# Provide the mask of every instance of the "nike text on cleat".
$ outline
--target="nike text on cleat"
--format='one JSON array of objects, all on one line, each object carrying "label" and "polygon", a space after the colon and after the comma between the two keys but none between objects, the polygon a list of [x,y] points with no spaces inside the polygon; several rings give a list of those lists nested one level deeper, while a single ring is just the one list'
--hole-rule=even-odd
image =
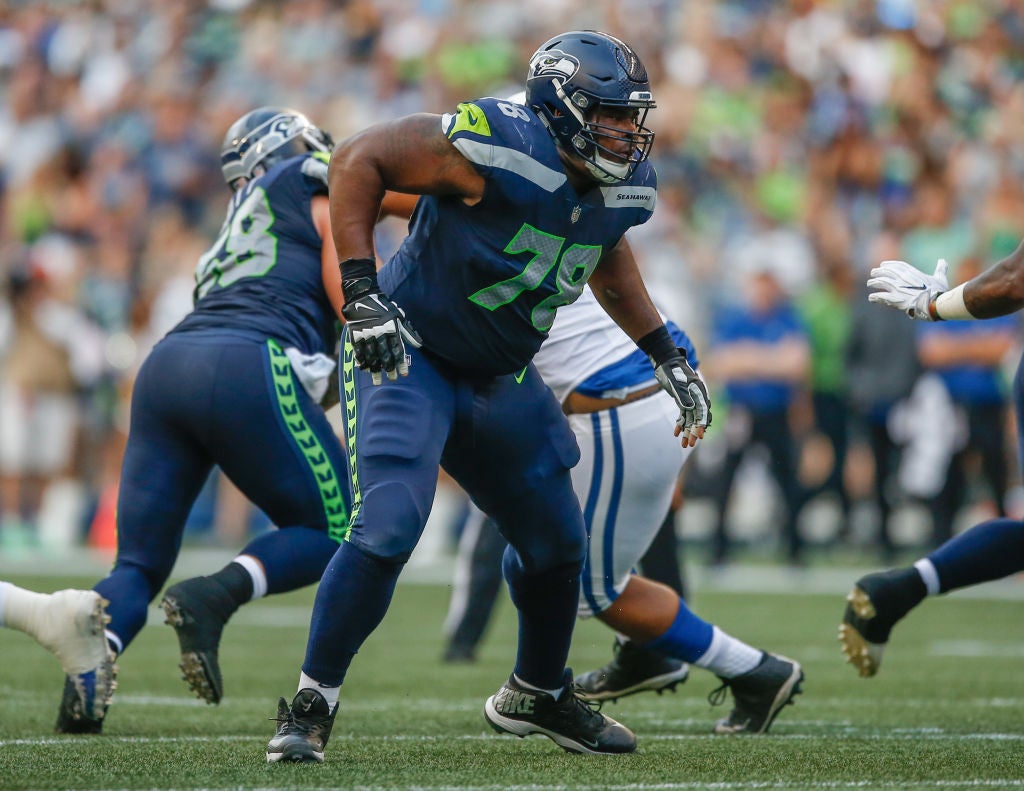
[{"label": "nike text on cleat", "polygon": [[717,734],[766,733],[782,707],[793,702],[794,696],[802,692],[801,686],[804,676],[801,666],[793,660],[765,652],[759,665],[749,672],[731,679],[721,679],[722,684],[708,696],[713,706],[723,702],[726,688],[730,688],[734,699],[734,707],[728,716],[718,721],[712,731]]},{"label": "nike text on cleat", "polygon": [[600,706],[583,700],[577,695],[572,682],[572,672],[567,669],[563,677],[564,687],[558,699],[545,692],[527,689],[518,683],[513,675],[494,695],[485,701],[484,716],[494,730],[520,737],[535,734],[545,735],[568,752],[594,754],[616,754],[633,752],[636,748],[636,737],[630,730],[616,721],[600,713]]},{"label": "nike text on cleat", "polygon": [[236,605],[223,585],[208,577],[195,577],[175,584],[166,591],[161,603],[166,616],[165,623],[173,627],[178,639],[181,656],[180,667],[183,679],[196,696],[210,704],[218,704],[223,697],[223,684],[218,655],[222,630]]},{"label": "nike text on cleat", "polygon": [[302,689],[295,696],[290,707],[283,697],[279,699],[277,717],[273,718],[278,724],[275,736],[268,743],[266,753],[268,764],[282,761],[301,763],[322,763],[324,759],[324,750],[329,740],[338,706],[331,710],[321,692],[311,689]]},{"label": "nike text on cleat", "polygon": [[576,679],[577,693],[582,699],[594,701],[615,700],[621,697],[645,691],[654,691],[660,694],[666,690],[675,691],[676,686],[687,679],[689,668],[686,663],[638,645],[631,641],[620,643],[617,639],[613,645],[614,656],[609,663],[599,669],[583,674]]}]

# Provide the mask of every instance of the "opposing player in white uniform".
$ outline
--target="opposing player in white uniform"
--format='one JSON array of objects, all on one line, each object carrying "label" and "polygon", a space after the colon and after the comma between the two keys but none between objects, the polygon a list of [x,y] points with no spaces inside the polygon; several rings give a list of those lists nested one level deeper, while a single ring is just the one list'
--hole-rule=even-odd
[{"label": "opposing player in white uniform", "polygon": [[[681,448],[665,429],[676,421],[678,410],[673,399],[657,385],[645,356],[607,316],[588,287],[576,302],[562,308],[533,363],[564,409],[580,448],[581,460],[570,472],[590,539],[581,582],[579,616],[596,617],[617,632],[614,658],[607,666],[576,678],[581,696],[594,700],[607,700],[646,690],[672,689],[688,675],[687,661],[715,673],[733,692],[735,706],[729,715],[714,725],[715,733],[764,733],[780,710],[799,691],[803,673],[799,663],[755,649],[696,616],[672,588],[632,572],[663,524],[680,471],[694,448]],[[459,620],[459,607],[472,597],[467,593],[500,567],[500,554],[483,561],[476,546],[502,546],[489,541],[494,526],[487,523],[460,542],[460,561],[449,621]],[[695,369],[699,363],[690,339],[670,321],[665,324]],[[475,563],[467,562],[476,550]]]}]

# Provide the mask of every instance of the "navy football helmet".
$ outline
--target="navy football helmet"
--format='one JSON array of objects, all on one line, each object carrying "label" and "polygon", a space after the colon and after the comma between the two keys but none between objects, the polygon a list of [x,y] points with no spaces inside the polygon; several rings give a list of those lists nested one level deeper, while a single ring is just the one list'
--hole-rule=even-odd
[{"label": "navy football helmet", "polygon": [[329,134],[315,126],[305,115],[292,109],[264,106],[248,112],[233,123],[225,135],[221,149],[221,165],[224,179],[232,190],[265,172],[276,162],[311,151],[330,153],[333,147],[333,142]]},{"label": "navy football helmet", "polygon": [[[538,49],[531,59],[526,85],[526,104],[535,110],[563,149],[584,159],[592,176],[603,183],[615,183],[629,178],[639,163],[646,159],[653,143],[654,133],[644,125],[648,111],[655,106],[646,69],[632,48],[620,40],[598,31],[574,31],[552,38]],[[598,107],[633,110],[636,131],[630,132],[592,122]],[[607,145],[623,141],[631,143],[630,154],[625,158]]]}]

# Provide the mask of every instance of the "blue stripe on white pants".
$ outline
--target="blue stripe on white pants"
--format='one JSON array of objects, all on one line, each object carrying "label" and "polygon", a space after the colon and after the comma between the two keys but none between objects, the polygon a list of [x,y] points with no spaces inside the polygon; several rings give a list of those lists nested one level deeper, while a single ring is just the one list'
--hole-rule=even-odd
[{"label": "blue stripe on white pants", "polygon": [[631,571],[650,545],[667,514],[678,473],[690,451],[682,449],[672,432],[678,411],[670,396],[660,394],[605,412],[569,416],[581,451],[581,462],[572,470],[573,486],[579,500],[584,506],[584,516],[590,540],[581,593],[580,614],[585,616],[606,610],[625,588]]}]

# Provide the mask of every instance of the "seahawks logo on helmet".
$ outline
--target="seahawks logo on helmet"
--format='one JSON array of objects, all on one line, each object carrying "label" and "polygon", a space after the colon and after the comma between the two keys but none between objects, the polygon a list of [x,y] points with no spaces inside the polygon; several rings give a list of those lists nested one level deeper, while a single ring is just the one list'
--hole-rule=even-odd
[{"label": "seahawks logo on helmet", "polygon": [[530,65],[530,77],[537,77],[551,75],[564,81],[572,78],[580,68],[579,60],[573,56],[556,49],[536,53]]}]

